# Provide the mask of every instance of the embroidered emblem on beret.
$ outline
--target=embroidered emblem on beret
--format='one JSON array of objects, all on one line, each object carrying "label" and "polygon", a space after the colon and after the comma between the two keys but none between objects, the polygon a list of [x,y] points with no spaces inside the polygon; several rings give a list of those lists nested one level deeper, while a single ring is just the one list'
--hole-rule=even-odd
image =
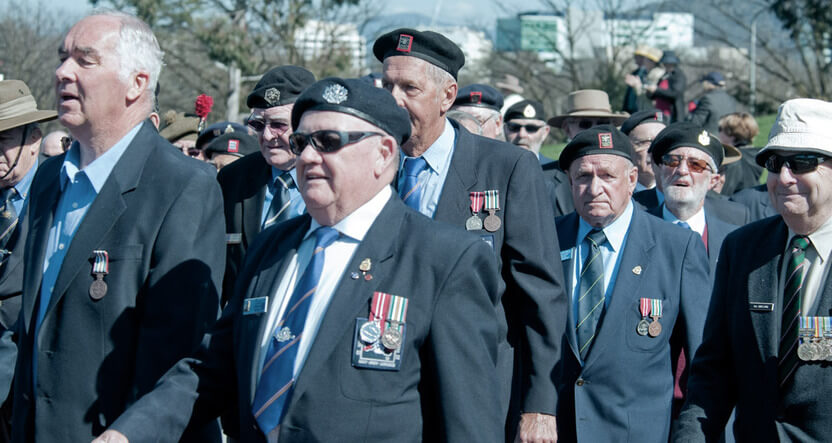
[{"label": "embroidered emblem on beret", "polygon": [[240,140],[230,139],[228,141],[227,148],[227,152],[233,153],[237,153],[239,152],[239,148]]},{"label": "embroidered emblem on beret", "polygon": [[400,34],[396,50],[400,52],[404,52],[408,53],[411,52],[412,45],[413,41],[413,36],[406,34]]},{"label": "embroidered emblem on beret", "polygon": [[279,102],[280,98],[280,91],[276,88],[272,87],[267,89],[264,94],[264,98],[269,105],[273,105],[278,102]]},{"label": "embroidered emblem on beret", "polygon": [[348,96],[348,91],[341,85],[337,84],[333,84],[326,87],[322,95],[323,99],[332,104],[339,104],[347,100]]},{"label": "embroidered emblem on beret", "polygon": [[482,104],[482,92],[476,91],[474,91],[470,93],[470,103],[475,104]]},{"label": "embroidered emblem on beret", "polygon": [[599,133],[598,136],[599,144],[599,148],[604,149],[612,149],[613,147],[612,133]]}]

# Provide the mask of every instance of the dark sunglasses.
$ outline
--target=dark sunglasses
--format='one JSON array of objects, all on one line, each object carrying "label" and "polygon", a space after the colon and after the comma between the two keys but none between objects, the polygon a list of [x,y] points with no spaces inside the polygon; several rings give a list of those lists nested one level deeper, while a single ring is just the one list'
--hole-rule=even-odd
[{"label": "dark sunglasses", "polygon": [[817,169],[818,165],[830,158],[819,154],[800,154],[789,156],[783,156],[776,154],[771,154],[767,159],[765,163],[765,168],[772,173],[780,173],[781,169],[784,165],[788,167],[791,172],[797,174],[801,174],[811,172]]},{"label": "dark sunglasses", "polygon": [[701,173],[704,171],[712,171],[710,165],[704,160],[692,158],[674,154],[666,154],[661,157],[662,164],[672,168],[679,167],[683,161],[686,161],[690,171],[697,173]]},{"label": "dark sunglasses", "polygon": [[514,132],[519,132],[523,128],[525,128],[526,132],[531,133],[535,133],[541,129],[543,125],[528,124],[524,125],[510,122],[506,124],[509,131]]},{"label": "dark sunglasses", "polygon": [[328,153],[336,151],[349,144],[356,143],[371,136],[383,136],[383,134],[376,132],[350,131],[320,130],[308,134],[299,132],[295,132],[289,136],[289,140],[290,150],[296,155],[300,155],[308,144],[312,144],[313,148],[320,152]]},{"label": "dark sunglasses", "polygon": [[269,121],[267,122],[260,119],[252,118],[247,121],[248,126],[252,128],[256,132],[261,133],[268,127],[273,134],[282,135],[289,129],[290,125],[288,123],[280,121]]},{"label": "dark sunglasses", "polygon": [[611,124],[610,120],[594,119],[581,119],[578,123],[578,127],[583,130],[585,130],[598,125]]}]

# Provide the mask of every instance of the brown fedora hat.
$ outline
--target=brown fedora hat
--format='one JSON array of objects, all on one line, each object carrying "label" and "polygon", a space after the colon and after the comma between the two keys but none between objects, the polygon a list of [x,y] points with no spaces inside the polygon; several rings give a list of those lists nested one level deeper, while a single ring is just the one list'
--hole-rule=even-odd
[{"label": "brown fedora hat", "polygon": [[515,76],[510,74],[506,74],[502,81],[496,82],[496,87],[504,90],[511,93],[522,94],[524,89],[520,84],[519,79]]},{"label": "brown fedora hat", "polygon": [[0,132],[4,131],[35,122],[42,122],[52,120],[57,117],[57,112],[53,110],[38,110],[36,102],[28,87],[23,81],[17,80],[0,81]]},{"label": "brown fedora hat", "polygon": [[555,127],[561,127],[563,122],[568,118],[592,117],[593,118],[609,118],[612,124],[619,127],[630,115],[626,113],[613,113],[611,107],[608,94],[602,90],[587,89],[571,92],[567,98],[567,113],[563,115],[558,115],[548,120],[549,125]]}]

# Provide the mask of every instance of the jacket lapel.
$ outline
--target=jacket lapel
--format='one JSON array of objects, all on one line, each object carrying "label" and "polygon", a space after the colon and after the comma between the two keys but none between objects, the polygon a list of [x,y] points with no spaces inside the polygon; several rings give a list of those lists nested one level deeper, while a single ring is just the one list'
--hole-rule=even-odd
[{"label": "jacket lapel", "polygon": [[458,220],[459,214],[465,214],[469,212],[469,192],[477,182],[476,158],[475,156],[473,135],[453,121],[451,121],[456,133],[456,142],[447,175],[435,213],[434,219],[448,222],[457,225],[465,220]]},{"label": "jacket lapel", "polygon": [[761,356],[763,361],[777,356],[779,344],[778,330],[779,320],[782,315],[782,309],[778,292],[779,272],[786,244],[788,233],[786,226],[782,219],[778,218],[778,222],[771,231],[771,241],[760,243],[766,248],[758,254],[755,253],[755,257],[749,265],[752,269],[747,278],[748,290],[748,303],[771,303],[776,308],[771,312],[754,312],[747,307],[739,306],[749,310],[752,324]]},{"label": "jacket lapel", "polygon": [[[316,382],[315,374],[318,369],[326,365],[326,361],[331,359],[337,345],[344,343],[344,337],[353,335],[356,317],[367,317],[372,296],[381,281],[386,281],[388,276],[393,276],[397,272],[396,261],[391,259],[395,254],[400,233],[405,231],[402,227],[406,211],[404,205],[397,196],[393,195],[368,231],[342,275],[325,314],[298,379],[289,407],[292,408],[297,399],[301,398],[309,385]],[[359,269],[359,265],[367,257],[372,261],[372,280],[350,278],[350,273]]]},{"label": "jacket lapel", "polygon": [[91,272],[93,245],[98,245],[110,230],[127,207],[123,195],[137,187],[149,154],[153,150],[146,145],[154,145],[152,138],[159,136],[145,122],[142,127],[114,167],[105,183],[91,205],[74,235],[59,272],[45,316],[49,315],[54,307],[63,296],[78,273],[82,271]]},{"label": "jacket lapel", "polygon": [[266,188],[271,179],[271,167],[263,159],[262,168],[259,172],[258,178],[252,181],[253,185],[257,187],[256,193],[250,198],[243,200],[243,231],[247,244],[250,244],[261,230],[261,219],[265,198]]}]

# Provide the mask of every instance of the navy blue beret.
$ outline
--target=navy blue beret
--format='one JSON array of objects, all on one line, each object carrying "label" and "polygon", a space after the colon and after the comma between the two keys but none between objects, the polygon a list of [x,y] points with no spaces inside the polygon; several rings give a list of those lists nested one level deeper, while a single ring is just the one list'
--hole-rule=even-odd
[{"label": "navy blue beret", "polygon": [[713,158],[718,168],[721,165],[724,157],[724,148],[718,138],[708,133],[703,127],[690,122],[678,122],[667,127],[660,132],[653,141],[649,149],[652,159],[655,164],[661,164],[660,160],[662,156],[676,148],[683,147],[689,147],[701,150]]},{"label": "navy blue beret", "polygon": [[211,125],[202,130],[197,138],[195,147],[198,149],[202,149],[210,143],[214,139],[228,132],[244,133],[248,134],[248,129],[244,126],[235,122],[223,121]]},{"label": "navy blue beret", "polygon": [[506,110],[503,120],[507,122],[513,119],[534,119],[541,120],[545,122],[546,120],[543,104],[534,100],[523,100],[516,103]]},{"label": "navy blue beret", "polygon": [[626,158],[632,162],[631,151],[631,143],[628,137],[618,130],[615,126],[606,124],[595,126],[580,132],[568,143],[561,153],[559,159],[559,165],[563,171],[568,171],[572,162],[578,158],[589,155],[596,154],[604,154],[617,155]]},{"label": "navy blue beret", "polygon": [[426,61],[448,72],[456,79],[459,69],[464,65],[465,59],[464,54],[458,46],[442,34],[430,31],[420,31],[409,28],[400,28],[378,37],[373,46],[373,53],[378,60],[383,62],[389,56],[413,56]]},{"label": "navy blue beret", "polygon": [[468,106],[481,107],[500,111],[504,103],[502,94],[494,88],[488,85],[482,84],[471,84],[459,89],[456,99],[453,106]]},{"label": "navy blue beret", "polygon": [[648,109],[650,110],[645,110],[634,113],[622,123],[620,128],[623,133],[627,135],[636,127],[645,122],[657,122],[666,125],[668,124],[668,119],[659,109]]},{"label": "navy blue beret", "polygon": [[269,108],[293,103],[305,88],[315,82],[315,76],[305,68],[288,65],[273,68],[263,75],[247,98],[246,104],[250,108]]},{"label": "navy blue beret", "polygon": [[240,157],[259,151],[259,143],[257,139],[245,132],[235,130],[232,132],[227,132],[215,138],[202,148],[205,153],[227,154],[234,155]]},{"label": "navy blue beret", "polygon": [[375,87],[362,79],[346,79],[334,77],[330,77],[317,82],[306,89],[297,100],[292,111],[292,130],[296,130],[305,111],[332,111],[348,114],[366,121],[380,128],[396,139],[400,145],[406,142],[411,133],[410,119],[407,111],[397,105],[396,101],[387,90]]}]

